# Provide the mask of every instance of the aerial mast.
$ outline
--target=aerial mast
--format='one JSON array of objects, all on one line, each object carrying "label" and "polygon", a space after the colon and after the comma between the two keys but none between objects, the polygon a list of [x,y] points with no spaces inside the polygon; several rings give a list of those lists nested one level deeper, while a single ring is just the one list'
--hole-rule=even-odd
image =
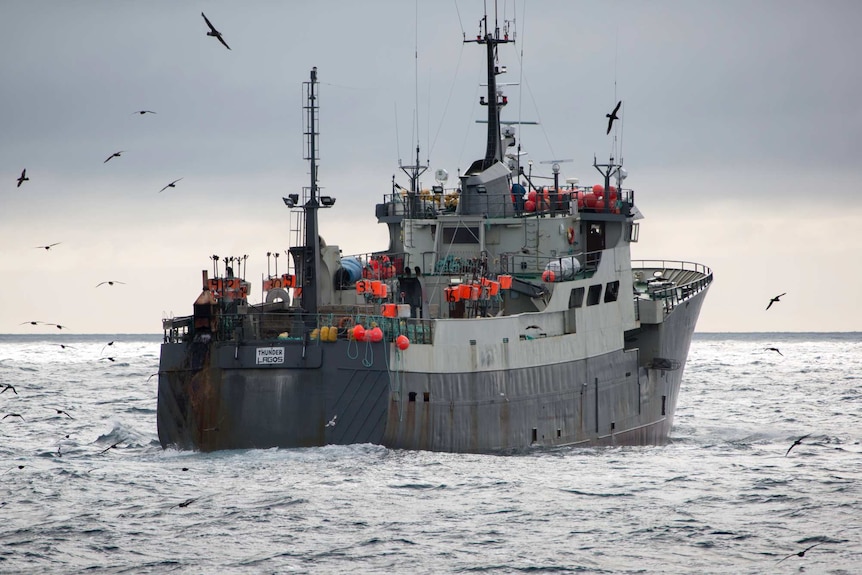
[{"label": "aerial mast", "polygon": [[318,198],[317,155],[317,139],[319,135],[317,125],[319,108],[317,102],[317,68],[313,67],[310,74],[310,81],[304,83],[306,90],[306,103],[304,107],[306,123],[305,131],[307,147],[305,159],[309,160],[310,170],[310,180],[309,196],[304,206],[305,226],[305,244],[303,252],[303,265],[301,306],[306,314],[306,324],[316,324],[316,315],[318,311],[318,291],[317,280],[320,249],[318,226],[318,212],[320,205]]}]

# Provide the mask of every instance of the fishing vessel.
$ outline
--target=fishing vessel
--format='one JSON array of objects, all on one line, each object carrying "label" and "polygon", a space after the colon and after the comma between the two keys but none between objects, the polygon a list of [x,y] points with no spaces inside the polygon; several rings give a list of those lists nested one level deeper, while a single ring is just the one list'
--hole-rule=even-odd
[{"label": "fishing vessel", "polygon": [[261,303],[248,303],[251,285],[244,276],[244,258],[213,258],[212,274],[202,271],[202,289],[189,316],[164,319],[158,383],[157,422],[161,446],[202,451],[370,443],[405,449],[479,453],[505,453],[541,446],[659,445],[669,439],[691,338],[713,274],[704,264],[670,260],[632,261],[630,247],[637,241],[642,218],[621,161],[594,162],[597,183],[585,187],[573,179],[562,181],[558,162],[544,181],[522,167],[515,145],[516,125],[501,118],[509,99],[497,77],[505,71],[497,59],[498,46],[511,41],[506,28],[489,27],[486,17],[472,43],[484,49],[488,89],[479,101],[486,111],[487,141],[485,152],[449,187],[446,170],[434,171],[435,184],[424,189],[418,147],[414,166],[402,166],[410,185],[402,186],[393,180],[374,208],[378,223],[388,226],[388,248],[372,253],[353,253],[345,246],[328,245],[319,235],[318,221],[336,202],[318,189],[318,81],[316,68],[305,83],[304,128],[310,185],[283,199],[295,217],[296,244],[289,249],[289,271],[264,276]]}]

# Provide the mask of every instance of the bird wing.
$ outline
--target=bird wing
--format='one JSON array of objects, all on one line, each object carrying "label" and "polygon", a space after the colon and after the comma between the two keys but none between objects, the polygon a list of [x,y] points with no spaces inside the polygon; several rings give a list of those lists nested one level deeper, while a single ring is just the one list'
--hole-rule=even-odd
[{"label": "bird wing", "polygon": [[777,296],[776,295],[776,299],[781,297],[787,294],[785,293],[787,292],[780,294]]},{"label": "bird wing", "polygon": [[774,301],[775,300],[770,300],[770,301],[766,309],[767,311],[770,308]]},{"label": "bird wing", "polygon": [[609,134],[612,128],[613,121],[613,117],[610,117],[608,123],[608,125],[606,135]]},{"label": "bird wing", "polygon": [[209,28],[215,33],[217,33],[217,31],[208,19],[203,12],[201,14]]},{"label": "bird wing", "polygon": [[622,101],[618,101],[618,102],[612,113],[612,114],[614,117],[619,109],[620,109]]},{"label": "bird wing", "polygon": [[25,177],[26,173],[26,169],[24,169],[23,171],[22,169],[21,178],[23,179]]},{"label": "bird wing", "polygon": [[231,49],[224,39],[223,38],[221,34],[218,34],[217,37],[220,42],[228,49],[230,50]]},{"label": "bird wing", "polygon": [[108,283],[104,281],[102,282],[101,282],[94,287],[98,287],[106,283]]}]

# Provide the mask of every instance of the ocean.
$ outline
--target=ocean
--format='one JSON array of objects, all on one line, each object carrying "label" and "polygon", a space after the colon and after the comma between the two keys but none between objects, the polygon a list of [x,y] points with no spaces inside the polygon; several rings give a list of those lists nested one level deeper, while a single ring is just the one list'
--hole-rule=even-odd
[{"label": "ocean", "polygon": [[670,445],[655,447],[535,449],[520,454],[497,456],[401,451],[366,445],[196,453],[161,449],[156,432],[156,376],[161,335],[0,335],[0,498],[0,573],[252,573],[554,573],[661,574],[862,573],[862,334],[783,333],[779,334],[696,334],[689,354]]}]

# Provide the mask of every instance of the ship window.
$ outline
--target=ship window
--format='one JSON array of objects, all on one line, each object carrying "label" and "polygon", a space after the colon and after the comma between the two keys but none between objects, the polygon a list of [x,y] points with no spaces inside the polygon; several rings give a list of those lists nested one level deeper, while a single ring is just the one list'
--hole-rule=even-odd
[{"label": "ship window", "polygon": [[446,244],[479,244],[479,231],[478,227],[466,227],[460,226],[458,227],[447,227],[443,229],[443,242]]},{"label": "ship window", "polygon": [[605,303],[612,302],[616,301],[618,296],[619,288],[619,281],[617,280],[606,284],[604,300]]},{"label": "ship window", "polygon": [[408,401],[411,402],[415,402],[416,400],[417,393],[415,392],[409,392],[409,397]]},{"label": "ship window", "polygon": [[639,235],[639,223],[631,223],[629,227],[629,242],[637,242]]},{"label": "ship window", "polygon": [[430,400],[430,392],[427,392],[427,391],[423,393],[423,401],[425,402],[429,402]]},{"label": "ship window", "polygon": [[588,298],[587,301],[587,305],[590,306],[597,305],[600,301],[602,288],[601,284],[589,286]]},{"label": "ship window", "polygon": [[579,287],[571,290],[570,294],[569,303],[569,309],[582,307],[585,293],[585,287]]}]

